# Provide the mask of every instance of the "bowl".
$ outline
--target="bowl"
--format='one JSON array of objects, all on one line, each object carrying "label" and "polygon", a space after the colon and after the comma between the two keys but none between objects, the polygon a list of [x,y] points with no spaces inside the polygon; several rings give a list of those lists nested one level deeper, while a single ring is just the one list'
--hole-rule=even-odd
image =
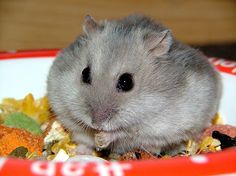
[{"label": "bowl", "polygon": [[[236,148],[231,148],[223,151],[204,155],[199,155],[188,157],[181,157],[166,159],[152,160],[132,161],[118,162],[114,161],[108,162],[62,162],[42,161],[26,160],[7,158],[0,158],[0,174],[5,176],[10,175],[20,176],[37,175],[45,175],[49,176],[58,175],[100,175],[105,176],[112,175],[116,176],[131,175],[199,175],[226,175],[224,174],[236,175]],[[18,51],[0,53],[0,100],[7,97],[19,98],[20,99],[30,92],[38,99],[46,94],[46,81],[49,69],[59,49],[54,49],[52,50]],[[222,75],[223,87],[223,95],[221,101],[219,112],[220,115],[226,124],[236,125],[236,62],[226,60],[219,58],[209,58],[210,61]]]}]

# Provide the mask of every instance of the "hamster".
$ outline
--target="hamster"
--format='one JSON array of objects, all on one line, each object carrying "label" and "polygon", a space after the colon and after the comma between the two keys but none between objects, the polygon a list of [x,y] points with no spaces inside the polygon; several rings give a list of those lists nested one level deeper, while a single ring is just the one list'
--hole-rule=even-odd
[{"label": "hamster", "polygon": [[217,112],[221,95],[221,78],[217,72],[202,53],[176,40],[168,28],[148,17],[134,14],[118,20],[106,20],[97,22],[90,16],[86,16],[83,28],[84,32],[70,45],[60,51],[49,72],[47,88],[49,101],[60,122],[71,132],[73,140],[88,149],[109,149],[114,153],[121,154],[134,149],[142,149],[154,153],[161,150],[177,147],[185,141],[195,138],[200,134],[203,129],[210,125],[212,119]]}]

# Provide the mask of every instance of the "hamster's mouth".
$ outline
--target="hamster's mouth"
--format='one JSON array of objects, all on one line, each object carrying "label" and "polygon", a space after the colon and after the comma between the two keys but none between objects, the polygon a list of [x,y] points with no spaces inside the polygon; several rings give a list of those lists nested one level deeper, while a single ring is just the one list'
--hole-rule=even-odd
[{"label": "hamster's mouth", "polygon": [[106,132],[111,131],[109,130],[105,127],[104,126],[104,125],[91,124],[93,125],[90,127],[97,131],[108,131]]},{"label": "hamster's mouth", "polygon": [[93,122],[92,120],[90,127],[97,131],[105,131],[109,132],[107,131],[113,131],[117,129],[113,128],[115,127],[111,125],[110,122],[111,117],[109,118],[108,118],[103,121],[97,122]]},{"label": "hamster's mouth", "polygon": [[80,120],[79,122],[77,118],[72,120],[76,120],[78,125],[87,130],[89,129],[93,131],[103,131],[110,132],[120,130],[119,126],[115,125],[117,126],[111,125],[111,123],[109,123],[111,118],[105,120],[105,121],[97,123],[95,123],[91,121],[92,122],[88,121]]},{"label": "hamster's mouth", "polygon": [[104,124],[99,124],[89,123],[82,120],[81,119],[78,123],[77,121],[77,124],[87,130],[89,129],[95,131],[111,131],[111,129],[106,128]]},{"label": "hamster's mouth", "polygon": [[91,124],[91,128],[92,128],[97,131],[101,131],[110,132],[115,131],[119,128],[114,128],[114,126],[112,126],[108,123],[106,122],[102,122],[104,123],[98,123],[100,124],[93,123]]}]

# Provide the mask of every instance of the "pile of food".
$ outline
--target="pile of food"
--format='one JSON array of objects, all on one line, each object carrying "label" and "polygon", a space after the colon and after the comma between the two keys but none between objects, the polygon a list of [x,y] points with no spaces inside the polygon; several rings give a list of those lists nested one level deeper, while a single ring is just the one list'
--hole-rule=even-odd
[{"label": "pile of food", "polygon": [[[43,97],[39,99],[35,100],[32,94],[28,94],[24,99],[20,100],[9,98],[4,99],[0,105],[0,156],[9,157],[14,157],[32,159],[44,159],[58,161],[65,161],[76,156],[77,147],[81,144],[75,144],[71,139],[70,134],[56,119],[55,115],[50,110],[47,97]],[[212,126],[205,130],[198,141],[189,140],[186,145],[186,149],[175,156],[190,156],[203,153],[216,152],[229,147],[236,146],[236,127],[222,124],[222,120],[217,114],[212,123]],[[169,156],[163,152],[157,156],[152,154],[147,151],[139,150],[131,151],[121,156],[110,157],[104,156],[107,159],[115,158],[121,160],[131,160],[148,159],[163,158],[176,157],[174,156]],[[95,151],[92,155],[102,157],[102,154]]]}]

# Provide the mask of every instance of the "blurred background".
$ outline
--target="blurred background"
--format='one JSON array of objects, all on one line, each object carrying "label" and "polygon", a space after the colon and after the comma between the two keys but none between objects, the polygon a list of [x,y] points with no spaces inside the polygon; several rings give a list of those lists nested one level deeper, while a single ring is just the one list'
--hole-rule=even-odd
[{"label": "blurred background", "polygon": [[191,45],[202,50],[206,54],[212,56],[223,57],[236,60],[236,0],[121,0],[117,1],[113,0],[26,0],[0,0],[0,51],[17,50],[42,49],[62,48],[66,46],[78,36],[82,31],[82,26],[85,14],[90,14],[97,20],[104,19],[121,18],[132,13],[137,12],[147,15],[161,22],[171,29],[176,38],[183,42]]}]

